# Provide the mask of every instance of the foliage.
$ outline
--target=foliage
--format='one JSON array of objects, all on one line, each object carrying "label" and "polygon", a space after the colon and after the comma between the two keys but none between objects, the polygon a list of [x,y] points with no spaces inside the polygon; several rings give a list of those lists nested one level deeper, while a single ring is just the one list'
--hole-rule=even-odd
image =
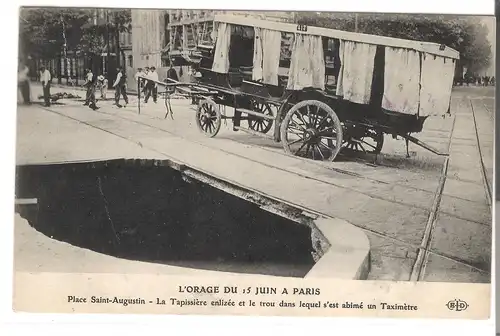
[{"label": "foliage", "polygon": [[[110,47],[112,51],[114,49],[113,44],[117,46],[118,33],[131,32],[131,10],[120,10],[107,10],[105,14],[105,18],[100,20],[95,24],[91,23],[84,25],[83,29],[84,33],[82,37],[81,44],[82,49],[91,52],[95,54],[99,54],[107,51],[108,47]],[[115,43],[111,42],[115,38]]]},{"label": "foliage", "polygon": [[110,40],[121,32],[128,32],[131,28],[131,15],[130,10],[105,10],[104,16],[108,15],[108,19],[94,21],[96,15],[96,9],[56,8],[22,8],[20,14],[20,48],[26,54],[30,54],[38,58],[47,59],[53,58],[60,54],[65,44],[68,51],[99,54],[107,49],[108,35]]},{"label": "foliage", "polygon": [[[461,63],[471,69],[477,70],[487,67],[491,61],[491,45],[487,39],[488,29],[485,25],[470,17],[465,17],[446,15],[435,15],[395,14],[391,15],[375,14],[358,14],[357,23],[358,32],[363,33],[444,44],[460,52],[461,58]],[[354,31],[356,26],[356,14],[346,13],[301,12],[296,16],[297,20],[306,24],[328,28],[349,31]]]},{"label": "foliage", "polygon": [[67,46],[68,50],[77,50],[82,34],[81,26],[90,20],[90,11],[85,9],[36,8],[22,8],[20,14],[20,30],[19,32],[20,46],[25,53],[32,54],[45,59],[53,57],[61,52],[64,45],[63,30],[65,33]]}]

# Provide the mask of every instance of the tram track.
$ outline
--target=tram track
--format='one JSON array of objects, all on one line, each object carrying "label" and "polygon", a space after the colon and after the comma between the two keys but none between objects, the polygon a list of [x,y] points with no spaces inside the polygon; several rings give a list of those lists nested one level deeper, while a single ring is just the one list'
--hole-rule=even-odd
[{"label": "tram track", "polygon": [[491,121],[494,122],[494,113],[489,109],[485,103],[483,103],[483,105],[485,109],[488,113],[488,115]]},{"label": "tram track", "polygon": [[[431,248],[432,240],[438,216],[441,201],[446,181],[449,164],[449,156],[446,156],[441,172],[440,177],[433,201],[426,224],[423,237],[417,253],[417,257],[410,273],[409,281],[422,281],[425,274],[425,271],[429,261],[429,255],[432,253]],[[453,121],[452,128],[449,137],[448,148],[448,152],[450,152],[452,144],[453,137],[456,121],[456,116]]]},{"label": "tram track", "polygon": [[[189,166],[191,165],[184,163],[179,160],[171,158],[168,154],[149,146],[145,146],[139,141],[134,140],[130,137],[124,136],[106,129],[67,115],[49,108],[42,107],[42,109],[55,114],[92,128],[118,137],[141,147],[157,153],[165,157],[165,159]],[[347,220],[352,224],[365,232],[407,247],[408,249],[418,250],[420,246],[415,245],[382,232],[377,231],[359,224],[353,223],[347,219],[339,217],[337,218]],[[429,254],[439,256],[445,259],[462,264],[482,273],[488,273],[488,271],[474,266],[448,255],[432,251],[427,251]],[[128,118],[122,117],[115,114],[100,111],[96,113],[101,113],[133,122],[157,129],[171,134],[177,136],[176,134],[158,128],[153,126],[132,120]],[[331,216],[309,209],[305,209],[304,211],[317,215],[333,219]],[[303,206],[285,201],[284,202],[300,209]],[[201,145],[208,148],[220,150],[220,149],[200,144]],[[253,160],[243,157],[246,159],[251,161]],[[288,172],[296,175],[294,172]],[[192,142],[192,140],[186,139],[187,140]],[[227,153],[233,155],[235,154],[229,153]],[[272,167],[278,169],[280,168]]]},{"label": "tram track", "polygon": [[[422,241],[417,257],[410,276],[410,281],[423,281],[429,261],[430,256],[434,254],[443,257],[448,258],[456,262],[461,263],[476,270],[477,268],[469,263],[461,261],[460,259],[451,257],[443,253],[436,253],[431,250],[432,239],[439,213],[446,213],[440,210],[440,204],[442,197],[444,188],[447,178],[447,174],[449,163],[449,157],[447,157],[443,166],[441,174],[439,186],[435,193],[433,205],[431,209]],[[479,157],[479,161],[485,195],[491,211],[491,189],[487,177],[487,172],[485,167],[477,123],[476,117],[476,113],[472,99],[467,98],[471,113],[474,127],[475,140]],[[450,152],[452,145],[454,131],[456,118],[455,118],[449,140],[449,146],[448,151]],[[491,113],[484,104],[486,110],[491,118],[493,117]],[[483,270],[485,273],[490,271]]]},{"label": "tram track", "polygon": [[[269,168],[299,176],[303,178],[323,183],[339,188],[364,195],[371,198],[404,206],[414,209],[429,211],[428,207],[404,202],[389,198],[387,198],[368,192],[359,190],[318,178],[299,172],[268,163],[262,160],[258,160],[230,151],[221,148],[216,146],[211,146],[196,140],[165,129],[119,115],[102,111],[96,113],[101,113],[143,126],[148,127],[181,139],[191,142],[209,149],[216,150],[224,153],[230,155],[265,166]],[[388,185],[395,187],[399,187],[431,194],[433,193],[427,190],[396,183],[391,183],[371,178],[339,168],[331,167],[316,161],[307,160],[308,164],[316,165],[316,166],[343,174],[366,180],[377,184]],[[257,146],[259,148],[281,156],[285,156],[289,159],[299,160],[305,162],[305,159],[295,157],[291,157],[284,153]],[[481,225],[485,224],[470,218],[463,218],[459,215],[443,211],[446,214],[462,220],[471,221]],[[155,120],[155,118],[147,117],[148,119]],[[466,199],[461,200],[468,201]]]},{"label": "tram track", "polygon": [[[486,198],[491,210],[492,202],[492,189],[489,181],[487,175],[487,170],[484,163],[483,154],[477,123],[476,112],[471,99],[470,101],[470,105],[472,113],[474,127],[475,133],[475,138],[477,142],[477,147],[478,149],[480,169],[484,186]],[[492,119],[493,117],[491,112],[490,114],[484,103],[484,107]]]}]

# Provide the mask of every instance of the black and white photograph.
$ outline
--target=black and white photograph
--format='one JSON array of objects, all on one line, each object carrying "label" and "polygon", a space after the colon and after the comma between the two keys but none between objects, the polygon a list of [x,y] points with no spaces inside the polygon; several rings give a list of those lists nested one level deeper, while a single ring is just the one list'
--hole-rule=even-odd
[{"label": "black and white photograph", "polygon": [[[45,292],[54,294],[64,281],[54,282],[45,290],[30,282],[36,274],[71,275],[85,274],[90,280],[104,274],[193,278],[193,282],[175,282],[175,295],[125,297],[111,293],[115,285],[106,284],[95,294],[60,293],[53,312],[77,310],[103,312],[135,306],[166,305],[178,312],[205,300],[223,313],[231,312],[229,295],[220,298],[215,294],[253,295],[239,306],[256,300],[258,309],[285,307],[315,309],[332,308],[320,314],[337,314],[333,308],[379,310],[381,314],[409,314],[413,310],[431,318],[433,313],[410,302],[371,301],[371,297],[333,303],[323,296],[326,285],[313,285],[313,281],[349,281],[360,286],[371,284],[378,289],[400,282],[415,284],[484,285],[474,303],[465,296],[436,293],[436,306],[450,314],[462,311],[478,318],[489,318],[492,267],[496,22],[493,16],[319,12],[63,7],[20,7],[19,16],[18,80],[16,146],[14,248],[14,309],[24,311],[52,312],[48,302],[43,303]],[[238,285],[204,285],[203,280],[217,277],[253,284],[251,288]],[[294,285],[274,286],[281,281],[292,281]],[[414,291],[415,302],[423,299]]]}]

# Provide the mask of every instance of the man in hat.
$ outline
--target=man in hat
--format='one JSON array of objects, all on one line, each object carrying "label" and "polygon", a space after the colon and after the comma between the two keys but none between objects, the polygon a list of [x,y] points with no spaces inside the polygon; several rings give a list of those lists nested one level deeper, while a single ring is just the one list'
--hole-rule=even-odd
[{"label": "man in hat", "polygon": [[148,76],[149,81],[148,79],[146,94],[144,103],[147,103],[150,96],[151,96],[152,94],[154,103],[157,103],[158,88],[157,87],[158,78],[158,74],[156,71],[155,67],[151,67]]},{"label": "man in hat", "polygon": [[49,70],[44,66],[43,65],[40,69],[40,80],[42,84],[44,101],[45,106],[48,107],[50,106],[50,90],[51,82],[52,78]]},{"label": "man in hat", "polygon": [[119,104],[120,96],[123,96],[125,103],[125,107],[127,106],[128,102],[128,97],[126,91],[126,74],[125,74],[123,69],[120,67],[121,68],[117,68],[117,76],[113,86],[115,89],[115,105],[118,107],[123,107]]},{"label": "man in hat", "polygon": [[142,91],[143,90],[145,73],[144,72],[142,68],[138,68],[136,73],[135,76],[135,80],[137,84],[138,89]]},{"label": "man in hat", "polygon": [[142,76],[146,79],[143,79],[142,85],[143,85],[142,91],[144,94],[145,96],[147,93],[147,91],[149,87],[148,85],[149,81],[147,79],[149,75],[150,71],[150,67],[145,67],[144,72],[143,71],[144,76]]},{"label": "man in hat", "polygon": [[83,85],[87,90],[86,91],[86,97],[85,101],[84,106],[89,106],[92,94],[92,92],[93,88],[95,93],[95,88],[93,87],[94,79],[94,75],[92,71],[93,70],[89,68],[86,72],[85,81]]}]

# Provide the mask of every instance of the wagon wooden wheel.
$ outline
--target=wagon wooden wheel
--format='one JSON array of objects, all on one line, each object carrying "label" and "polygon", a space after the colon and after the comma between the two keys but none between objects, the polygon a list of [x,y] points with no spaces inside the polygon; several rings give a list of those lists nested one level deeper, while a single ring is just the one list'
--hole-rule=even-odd
[{"label": "wagon wooden wheel", "polygon": [[363,127],[365,126],[350,125],[345,128],[344,134],[345,138],[343,146],[343,150],[354,152],[361,152],[369,154],[378,154],[381,152],[384,142],[384,134],[379,130]]},{"label": "wagon wooden wheel", "polygon": [[[248,123],[249,128],[257,132],[265,134],[269,132],[273,125],[273,121],[268,119],[256,117],[257,116],[249,116]],[[255,100],[251,100],[251,109],[254,111],[263,113],[265,115],[272,117],[275,115],[272,109],[272,105],[267,103],[260,102]]]},{"label": "wagon wooden wheel", "polygon": [[286,153],[298,156],[326,161],[333,161],[341,149],[342,141],[342,126],[338,117],[331,107],[322,102],[315,100],[307,100],[294,105],[287,113],[281,126],[281,138],[283,142],[284,149]]},{"label": "wagon wooden wheel", "polygon": [[209,99],[205,98],[199,101],[197,110],[196,115],[196,123],[199,129],[206,135],[210,137],[215,137],[218,133],[220,129],[221,125],[221,113],[215,102]]}]

